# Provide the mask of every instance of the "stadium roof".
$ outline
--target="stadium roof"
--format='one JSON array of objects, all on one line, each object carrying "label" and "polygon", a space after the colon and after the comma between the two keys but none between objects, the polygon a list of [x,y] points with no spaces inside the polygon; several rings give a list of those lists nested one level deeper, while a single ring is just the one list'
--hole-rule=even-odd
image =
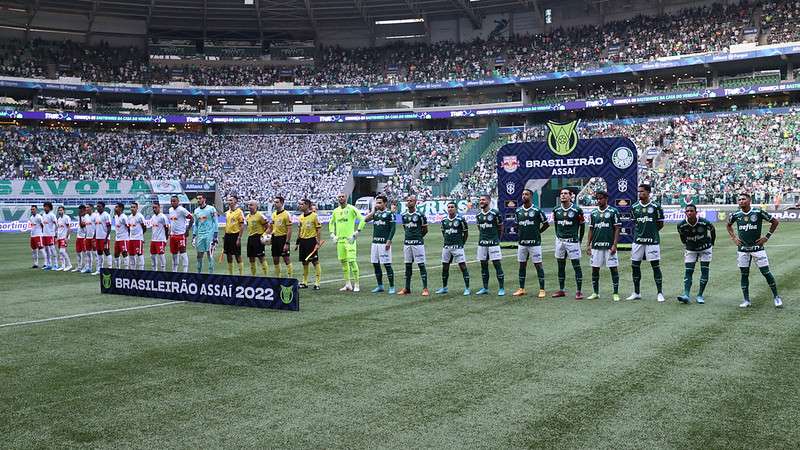
[{"label": "stadium roof", "polygon": [[[197,38],[232,38],[236,39],[279,38],[313,39],[319,30],[368,30],[374,37],[387,34],[374,21],[387,19],[422,18],[428,19],[447,17],[464,17],[475,27],[479,27],[483,16],[493,13],[530,10],[542,18],[540,2],[565,4],[548,0],[275,0],[18,0],[0,0],[0,17],[4,10],[28,15],[30,24],[36,15],[43,12],[73,14],[88,17],[90,26],[96,17],[115,17],[143,21],[150,36]],[[596,11],[610,0],[575,0],[589,12]]]}]

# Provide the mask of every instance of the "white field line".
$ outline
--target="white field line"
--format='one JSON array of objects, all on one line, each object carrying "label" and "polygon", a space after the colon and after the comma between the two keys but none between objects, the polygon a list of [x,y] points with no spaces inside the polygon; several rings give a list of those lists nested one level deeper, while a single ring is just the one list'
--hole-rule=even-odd
[{"label": "white field line", "polygon": [[0,328],[37,324],[55,321],[106,314],[145,309],[184,303],[184,301],[171,301],[168,302],[117,309],[106,310],[84,313],[34,320],[0,324]]}]

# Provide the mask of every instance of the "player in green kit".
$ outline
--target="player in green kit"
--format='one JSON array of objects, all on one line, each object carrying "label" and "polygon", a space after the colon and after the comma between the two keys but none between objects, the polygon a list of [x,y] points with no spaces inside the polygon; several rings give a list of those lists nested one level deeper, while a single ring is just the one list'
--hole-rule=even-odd
[{"label": "player in green kit", "polygon": [[429,292],[427,286],[427,279],[426,258],[424,244],[424,237],[428,231],[427,219],[425,215],[416,211],[417,199],[415,195],[409,195],[406,200],[407,211],[402,214],[402,221],[404,229],[404,248],[403,248],[405,268],[405,287],[398,292],[398,295],[409,295],[411,292],[411,280],[413,265],[416,261],[418,265],[423,286],[422,296],[429,296]]},{"label": "player in green kit", "polygon": [[634,291],[626,300],[635,300],[640,299],[641,265],[642,260],[650,261],[657,290],[657,301],[662,304],[665,300],[662,290],[662,273],[660,267],[660,237],[659,232],[664,226],[664,212],[660,205],[653,203],[650,198],[651,186],[647,184],[641,184],[638,188],[639,201],[632,206],[632,215],[635,223],[634,240],[631,251],[632,275],[634,287]]},{"label": "player in green kit", "polygon": [[384,292],[383,277],[381,266],[382,263],[386,270],[387,279],[389,284],[388,293],[395,294],[394,279],[394,274],[392,266],[392,260],[391,245],[396,229],[396,221],[394,213],[388,210],[388,198],[383,195],[377,195],[375,202],[375,209],[365,217],[365,222],[372,222],[374,227],[373,230],[373,237],[370,256],[377,282],[377,287],[372,290],[373,293]]},{"label": "player in green kit", "polygon": [[559,194],[560,205],[553,209],[553,216],[556,234],[555,247],[555,256],[557,260],[558,270],[559,290],[552,294],[552,298],[565,297],[566,259],[569,258],[575,273],[576,287],[575,300],[584,299],[582,292],[582,269],[580,264],[581,252],[580,244],[583,238],[585,230],[585,219],[583,210],[572,202],[572,192],[564,187]]},{"label": "player in green kit", "polygon": [[590,264],[592,268],[592,283],[593,293],[587,298],[591,300],[599,298],[599,286],[600,268],[604,265],[609,268],[611,273],[613,292],[612,298],[614,302],[621,300],[618,292],[619,284],[619,274],[618,270],[619,262],[617,251],[617,246],[621,229],[621,223],[618,210],[608,205],[608,194],[604,191],[595,191],[595,197],[599,207],[591,213],[589,229],[587,240],[587,253],[590,257]]},{"label": "player in green kit", "polygon": [[545,286],[545,274],[542,264],[541,234],[550,227],[546,215],[538,208],[532,205],[533,193],[530,189],[524,189],[522,193],[522,206],[515,210],[515,219],[518,230],[518,249],[517,253],[519,265],[519,289],[511,295],[516,296],[526,296],[525,286],[527,263],[529,259],[533,262],[536,269],[539,285],[538,299],[546,297]]},{"label": "player in green kit", "polygon": [[[778,294],[775,278],[770,271],[768,258],[764,246],[774,233],[779,225],[779,220],[762,209],[751,207],[751,199],[749,194],[743,193],[737,198],[740,209],[729,217],[727,228],[728,234],[737,245],[737,260],[741,275],[741,288],[745,300],[738,306],[745,308],[751,305],[749,294],[749,269],[753,259],[766,280],[773,294],[775,307],[780,308],[783,304],[781,298]],[[763,220],[770,223],[770,230],[762,237],[761,233]],[[733,229],[734,223],[736,227],[736,235]]]},{"label": "player in green kit", "polygon": [[465,287],[463,295],[468,297],[471,293],[469,283],[470,279],[465,257],[464,246],[468,237],[468,226],[466,221],[461,217],[457,215],[457,210],[455,202],[448,202],[447,207],[448,214],[443,220],[441,224],[441,229],[443,237],[442,264],[442,287],[436,291],[436,294],[444,294],[448,292],[449,267],[452,262],[458,263],[460,269],[464,280]]},{"label": "player in green kit", "polygon": [[217,211],[213,206],[207,204],[205,196],[201,194],[197,195],[198,206],[193,213],[194,220],[193,225],[193,244],[196,248],[197,252],[197,272],[201,274],[203,267],[203,256],[207,254],[208,264],[208,272],[213,274],[215,269],[214,252],[218,239],[218,234]]},{"label": "player in green kit", "polygon": [[710,263],[712,259],[712,252],[716,237],[715,225],[705,219],[697,217],[697,209],[695,205],[689,203],[685,208],[686,218],[676,226],[681,240],[685,247],[685,262],[684,293],[676,299],[687,305],[690,301],[690,294],[692,279],[696,264],[699,258],[701,266],[700,285],[696,300],[699,305],[704,303],[703,293],[709,279]]},{"label": "player in green kit", "polygon": [[341,193],[337,197],[338,205],[333,211],[329,226],[331,240],[337,243],[337,254],[342,267],[345,284],[339,291],[348,291],[359,292],[359,270],[357,262],[357,244],[356,240],[359,232],[364,228],[365,224],[364,218],[360,211],[347,203],[347,194]]},{"label": "player in green kit", "polygon": [[503,226],[500,213],[497,209],[490,208],[491,198],[487,195],[481,195],[479,202],[480,209],[476,217],[477,226],[479,230],[477,254],[477,258],[480,262],[483,287],[475,295],[484,295],[488,294],[489,275],[489,269],[488,265],[490,260],[494,266],[499,287],[497,294],[499,296],[505,296],[504,281],[504,274],[501,263],[502,256],[499,244],[499,239],[502,234]]}]

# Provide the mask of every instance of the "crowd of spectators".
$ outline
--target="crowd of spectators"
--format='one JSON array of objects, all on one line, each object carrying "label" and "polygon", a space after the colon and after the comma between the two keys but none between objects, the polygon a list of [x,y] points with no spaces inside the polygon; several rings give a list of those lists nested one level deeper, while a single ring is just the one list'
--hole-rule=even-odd
[{"label": "crowd of spectators", "polygon": [[[469,42],[403,43],[379,47],[349,49],[328,46],[318,48],[314,67],[286,67],[242,65],[211,66],[191,66],[178,70],[158,66],[157,60],[149,61],[146,51],[133,48],[112,48],[105,44],[93,46],[66,42],[28,41],[13,40],[0,43],[0,74],[31,77],[58,76],[78,76],[87,81],[158,83],[177,80],[197,85],[271,85],[278,81],[291,81],[299,85],[327,85],[336,84],[363,85],[406,82],[428,82],[487,78],[495,76],[523,76],[555,71],[586,69],[610,64],[647,62],[656,58],[701,52],[724,51],[732,45],[743,41],[745,29],[754,28],[753,19],[758,5],[745,2],[727,5],[718,4],[681,10],[668,15],[644,16],[597,25],[556,29],[546,34],[501,36]],[[781,0],[764,3],[761,26],[769,32],[769,42],[782,42],[800,39],[797,22],[800,11],[798,0]]]},{"label": "crowd of spectators", "polygon": [[397,171],[388,181],[384,191],[401,198],[411,192],[423,195],[430,192],[430,183],[443,178],[453,161],[458,160],[463,144],[471,137],[467,131],[401,131],[380,133],[291,135],[287,134],[259,135],[228,135],[212,136],[192,133],[172,134],[124,132],[91,132],[61,129],[8,127],[0,130],[0,179],[29,178],[52,179],[215,179],[222,193],[268,202],[278,194],[293,202],[308,197],[317,201],[330,201],[345,187],[354,168],[380,169],[391,168]]}]

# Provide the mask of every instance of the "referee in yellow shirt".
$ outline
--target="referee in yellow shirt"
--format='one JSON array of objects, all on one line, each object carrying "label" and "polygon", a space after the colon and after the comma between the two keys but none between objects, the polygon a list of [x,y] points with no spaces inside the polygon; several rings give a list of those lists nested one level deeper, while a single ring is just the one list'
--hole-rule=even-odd
[{"label": "referee in yellow shirt", "polygon": [[251,275],[255,276],[257,271],[255,260],[258,259],[261,265],[264,276],[268,276],[268,268],[265,256],[265,246],[261,240],[262,236],[266,231],[268,226],[268,222],[265,216],[258,209],[259,203],[255,200],[249,200],[248,205],[249,213],[246,219],[248,232],[247,249],[247,255],[249,260]]},{"label": "referee in yellow shirt", "polygon": [[272,221],[269,232],[272,236],[271,245],[271,253],[274,265],[274,277],[281,277],[280,260],[282,257],[287,267],[287,275],[290,279],[293,275],[293,267],[290,259],[289,244],[291,242],[292,224],[289,213],[284,208],[284,198],[280,196],[275,196],[273,203]]},{"label": "referee in yellow shirt", "polygon": [[233,259],[236,258],[239,276],[243,274],[243,263],[241,257],[241,239],[244,229],[243,225],[244,221],[244,216],[242,211],[238,204],[238,197],[233,195],[228,198],[228,209],[226,212],[226,219],[225,232],[223,244],[223,250],[227,257],[227,271],[229,275],[233,275]]},{"label": "referee in yellow shirt", "polygon": [[302,199],[299,204],[299,210],[303,213],[299,218],[299,230],[295,248],[297,251],[299,248],[299,259],[303,267],[303,279],[299,286],[301,288],[308,288],[309,263],[313,263],[315,270],[315,282],[313,286],[314,290],[320,290],[321,271],[321,267],[319,263],[318,251],[321,240],[321,230],[322,226],[318,219],[317,213],[312,211],[312,205],[310,199]]}]

